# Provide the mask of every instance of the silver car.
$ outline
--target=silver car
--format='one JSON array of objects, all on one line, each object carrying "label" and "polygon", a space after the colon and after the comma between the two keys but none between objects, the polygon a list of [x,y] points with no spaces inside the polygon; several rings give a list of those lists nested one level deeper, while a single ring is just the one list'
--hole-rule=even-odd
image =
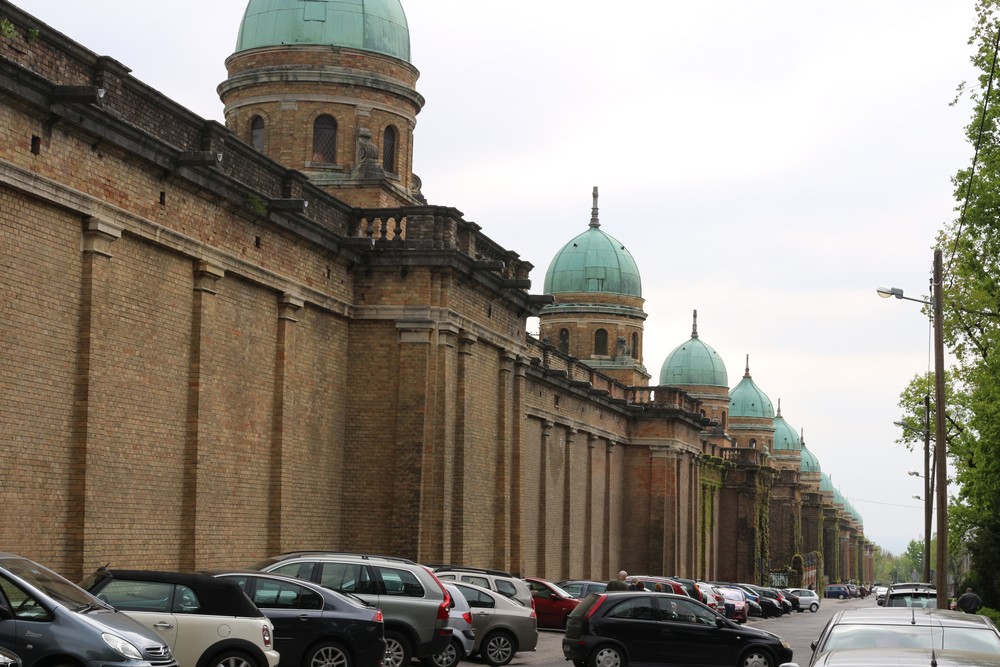
[{"label": "silver car", "polygon": [[452,584],[459,589],[470,605],[476,637],[473,651],[492,667],[500,667],[509,663],[518,651],[534,651],[538,640],[537,621],[534,609],[521,603],[517,600],[480,586],[459,582]]},{"label": "silver car", "polygon": [[448,625],[452,630],[452,640],[446,649],[432,657],[433,662],[436,667],[454,667],[459,662],[472,654],[475,648],[475,631],[473,625],[473,619],[470,606],[464,595],[453,583],[443,583],[451,599]]}]

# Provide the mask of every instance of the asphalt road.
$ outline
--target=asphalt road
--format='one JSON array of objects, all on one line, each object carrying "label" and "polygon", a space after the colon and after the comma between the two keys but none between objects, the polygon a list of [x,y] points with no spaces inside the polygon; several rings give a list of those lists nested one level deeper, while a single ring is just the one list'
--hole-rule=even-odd
[{"label": "asphalt road", "polygon": [[[750,625],[777,634],[787,640],[793,648],[793,661],[804,667],[808,664],[812,654],[811,643],[816,640],[825,624],[836,611],[851,608],[876,607],[874,595],[864,599],[837,600],[829,599],[822,599],[820,609],[815,613],[805,612],[795,613],[772,619],[751,619]],[[559,667],[570,664],[563,657],[561,645],[563,633],[556,630],[540,629],[536,651],[518,653],[510,664],[515,667]],[[459,664],[464,665],[486,664],[475,659]]]}]

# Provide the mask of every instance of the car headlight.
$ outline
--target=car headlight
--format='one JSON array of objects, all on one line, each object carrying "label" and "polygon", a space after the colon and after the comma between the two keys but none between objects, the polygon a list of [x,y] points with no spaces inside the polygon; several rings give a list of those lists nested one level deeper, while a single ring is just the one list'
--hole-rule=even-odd
[{"label": "car headlight", "polygon": [[109,647],[124,657],[137,660],[142,660],[143,658],[139,650],[129,642],[120,637],[107,633],[102,633],[102,638]]},{"label": "car headlight", "polygon": [[780,639],[781,643],[783,647],[787,649],[792,650],[792,648],[788,641],[783,638]]}]

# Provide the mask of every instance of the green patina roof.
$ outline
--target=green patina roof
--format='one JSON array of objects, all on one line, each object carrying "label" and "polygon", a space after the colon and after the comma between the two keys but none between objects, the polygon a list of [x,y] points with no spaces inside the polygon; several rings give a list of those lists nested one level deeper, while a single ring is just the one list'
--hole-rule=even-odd
[{"label": "green patina roof", "polygon": [[803,444],[801,452],[800,472],[807,473],[822,473],[818,460],[812,452]]},{"label": "green patina roof", "polygon": [[571,292],[595,292],[610,293],[641,297],[641,279],[636,263],[627,249],[618,240],[601,230],[597,215],[597,188],[595,188],[593,213],[589,229],[568,242],[554,257],[546,273],[544,284],[544,294]]},{"label": "green patina roof", "polygon": [[820,490],[826,492],[834,492],[834,490],[831,479],[827,473],[821,473]]},{"label": "green patina roof", "polygon": [[781,415],[780,404],[780,400],[777,414],[774,421],[774,430],[773,450],[798,451],[803,450],[801,440],[795,429],[793,429]]},{"label": "green patina roof", "polygon": [[241,25],[236,48],[237,52],[263,47],[285,45],[317,45],[345,47],[387,55],[410,62],[410,45],[408,25],[400,0],[250,0]]},{"label": "green patina roof", "polygon": [[748,365],[744,377],[736,387],[730,391],[730,418],[739,417],[773,418],[775,414],[772,402],[754,383],[749,372]]},{"label": "green patina roof", "polygon": [[697,331],[697,311],[695,311],[692,338],[672,351],[662,365],[659,378],[659,385],[684,385],[728,387],[728,378],[726,368],[718,354],[714,349],[700,340]]}]

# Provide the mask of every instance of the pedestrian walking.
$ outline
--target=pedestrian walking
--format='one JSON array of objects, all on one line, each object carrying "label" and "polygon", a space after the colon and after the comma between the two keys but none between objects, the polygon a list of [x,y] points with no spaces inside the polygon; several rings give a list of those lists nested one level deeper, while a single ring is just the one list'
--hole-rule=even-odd
[{"label": "pedestrian walking", "polygon": [[977,613],[982,606],[982,601],[980,597],[973,592],[971,588],[967,588],[964,594],[959,597],[956,604],[957,608],[966,613],[973,614]]}]

